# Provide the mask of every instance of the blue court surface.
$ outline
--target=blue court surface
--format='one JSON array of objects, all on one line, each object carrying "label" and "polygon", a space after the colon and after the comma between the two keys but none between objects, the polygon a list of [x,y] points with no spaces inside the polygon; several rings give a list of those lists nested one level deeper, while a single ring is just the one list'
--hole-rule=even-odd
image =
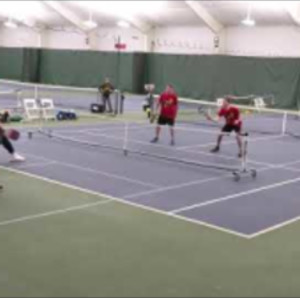
[{"label": "blue court surface", "polygon": [[[150,144],[154,134],[154,126],[145,123],[131,122],[127,127],[123,121],[95,124],[58,127],[53,128],[53,132],[69,139],[62,140],[34,133],[32,140],[27,137],[28,128],[22,129],[22,138],[15,144],[17,149],[28,158],[25,163],[10,163],[6,154],[1,154],[1,165],[12,170],[52,180],[86,190],[106,195],[113,201],[117,200],[128,204],[229,233],[249,239],[277,229],[299,219],[300,215],[300,203],[298,196],[300,189],[300,144],[298,140],[289,136],[273,135],[249,135],[248,166],[257,169],[257,177],[253,178],[247,175],[239,181],[235,181],[231,172],[226,170],[178,162],[130,152],[138,151],[192,161],[221,165],[228,168],[240,166],[240,161],[237,157],[237,148],[235,138],[225,138],[220,153],[213,154],[209,151],[215,143],[217,129],[213,128],[198,128],[178,123],[176,131],[176,146],[169,146],[169,137],[167,129],[163,129],[159,144]],[[112,145],[120,150],[98,147],[98,143]],[[74,139],[94,143],[92,147],[85,144],[78,144]],[[124,155],[122,149],[125,142],[128,149],[128,156]],[[124,137],[127,132],[127,137],[124,143]]]}]

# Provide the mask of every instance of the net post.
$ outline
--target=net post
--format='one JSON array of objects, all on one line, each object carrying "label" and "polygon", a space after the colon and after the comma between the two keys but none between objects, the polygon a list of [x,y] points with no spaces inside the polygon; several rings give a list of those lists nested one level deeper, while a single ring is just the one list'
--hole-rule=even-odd
[{"label": "net post", "polygon": [[285,111],[283,115],[282,124],[281,134],[283,137],[286,133],[287,121],[287,111]]},{"label": "net post", "polygon": [[115,95],[114,108],[114,115],[117,115],[119,112],[119,99],[120,95],[119,97],[120,92],[117,88],[115,91]]},{"label": "net post", "polygon": [[123,152],[126,157],[128,153],[128,137],[129,129],[129,125],[128,121],[126,121],[124,127],[124,135],[123,148]]},{"label": "net post", "polygon": [[37,100],[38,98],[38,87],[36,84],[34,87],[34,99]]},{"label": "net post", "polygon": [[248,135],[246,134],[242,136],[242,155],[241,166],[241,170],[242,172],[246,172],[247,170],[247,155],[248,139]]},{"label": "net post", "polygon": [[17,106],[18,108],[22,108],[22,91],[21,90],[17,90],[16,92],[17,102]]},{"label": "net post", "polygon": [[125,97],[123,92],[122,91],[120,95],[119,110],[119,114],[123,114],[124,110],[124,103]]}]

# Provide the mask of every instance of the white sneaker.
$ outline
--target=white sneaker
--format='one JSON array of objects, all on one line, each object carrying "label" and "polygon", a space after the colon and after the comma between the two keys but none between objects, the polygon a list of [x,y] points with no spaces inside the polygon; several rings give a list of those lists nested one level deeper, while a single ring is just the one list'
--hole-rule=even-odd
[{"label": "white sneaker", "polygon": [[19,154],[18,153],[14,153],[12,156],[12,160],[10,161],[25,161],[25,158]]}]

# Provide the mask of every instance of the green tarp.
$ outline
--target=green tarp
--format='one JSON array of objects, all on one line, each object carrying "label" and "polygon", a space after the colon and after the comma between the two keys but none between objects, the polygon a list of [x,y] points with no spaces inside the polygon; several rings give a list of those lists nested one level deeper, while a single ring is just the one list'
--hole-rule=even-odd
[{"label": "green tarp", "polygon": [[161,92],[168,83],[172,83],[181,97],[187,97],[196,99],[213,100],[226,94],[232,94],[240,96],[253,94],[258,95],[274,95],[277,108],[295,108],[300,106],[300,58],[276,58],[242,57],[214,55],[183,55],[136,53],[129,53],[71,50],[0,48],[0,74],[2,78],[49,84],[88,87],[96,87],[103,81],[105,77],[109,77],[115,86],[125,91],[140,93],[144,91],[143,87],[145,83],[155,83],[157,92]]},{"label": "green tarp", "polygon": [[207,100],[214,100],[222,95],[231,94],[241,96],[253,94],[260,95],[268,95],[273,94],[275,98],[277,107],[282,108],[292,108],[297,106],[299,99],[300,59],[294,58],[268,58],[246,57],[239,57],[204,55],[203,56],[189,55],[176,55],[152,54],[148,56],[148,80],[156,85],[158,91],[162,90],[167,83],[173,84],[181,97],[188,97]]},{"label": "green tarp", "polygon": [[23,49],[19,48],[0,48],[0,77],[1,79],[22,80],[23,62]]},{"label": "green tarp", "polygon": [[132,55],[128,54],[119,55],[116,53],[89,51],[54,50],[42,50],[41,53],[40,76],[40,81],[43,83],[73,86],[88,87],[97,87],[103,81],[105,77],[109,77],[114,84],[119,85],[120,88],[132,91]]}]

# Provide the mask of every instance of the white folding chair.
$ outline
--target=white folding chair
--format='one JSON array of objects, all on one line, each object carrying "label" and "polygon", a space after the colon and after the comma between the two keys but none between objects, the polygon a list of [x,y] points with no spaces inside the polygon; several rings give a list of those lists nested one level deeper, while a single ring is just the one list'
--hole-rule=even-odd
[{"label": "white folding chair", "polygon": [[25,98],[27,99],[23,99],[24,110],[26,119],[29,120],[33,120],[40,119],[41,115],[41,110],[39,106],[37,104],[36,100],[31,98]]},{"label": "white folding chair", "polygon": [[54,104],[52,99],[48,98],[44,98],[40,99],[40,102],[42,114],[42,118],[47,120],[51,119],[55,119],[56,118],[55,113],[55,109]]},{"label": "white folding chair", "polygon": [[263,98],[261,97],[257,97],[255,98],[254,99],[254,104],[255,108],[257,108],[259,110],[263,108],[266,108],[266,105]]}]

